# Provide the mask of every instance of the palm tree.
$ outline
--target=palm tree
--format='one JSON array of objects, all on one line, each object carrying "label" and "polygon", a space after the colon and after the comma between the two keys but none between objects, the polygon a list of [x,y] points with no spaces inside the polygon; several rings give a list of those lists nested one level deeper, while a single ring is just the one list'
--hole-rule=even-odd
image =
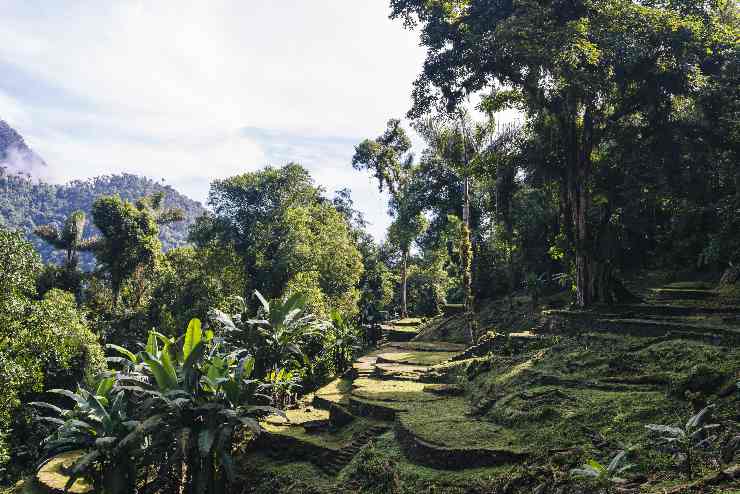
[{"label": "palm tree", "polygon": [[61,231],[59,231],[55,225],[50,224],[37,227],[34,231],[35,234],[47,242],[55,248],[66,252],[66,256],[65,265],[68,270],[75,270],[79,261],[79,252],[92,250],[96,243],[95,239],[83,239],[84,231],[87,221],[84,211],[77,210],[68,217]]},{"label": "palm tree", "polygon": [[155,220],[158,225],[162,225],[185,220],[185,212],[179,208],[165,208],[164,205],[165,194],[162,192],[158,192],[141,198],[136,202],[136,206],[140,211],[144,210],[148,210]]},{"label": "palm tree", "polygon": [[[499,196],[499,182],[514,179],[514,173],[498,164],[500,156],[513,141],[519,128],[513,125],[498,126],[492,114],[484,123],[475,122],[467,111],[460,108],[454,113],[432,116],[415,124],[415,128],[424,138],[440,164],[452,170],[462,183],[462,219],[460,235],[460,254],[461,258],[465,309],[468,319],[469,338],[474,341],[474,296],[472,292],[472,272],[473,250],[470,214],[472,176],[493,173],[497,179],[496,192]],[[512,236],[510,217],[507,214],[504,220],[509,243]],[[513,277],[510,272],[510,283],[513,288]]]}]

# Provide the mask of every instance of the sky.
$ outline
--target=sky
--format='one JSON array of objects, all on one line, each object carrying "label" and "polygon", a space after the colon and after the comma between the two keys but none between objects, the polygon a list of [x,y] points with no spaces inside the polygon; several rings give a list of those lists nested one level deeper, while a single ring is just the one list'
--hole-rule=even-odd
[{"label": "sky", "polygon": [[351,159],[355,145],[365,138],[379,136],[389,118],[401,118],[409,108],[411,86],[422,65],[424,50],[418,46],[418,34],[404,29],[400,22],[388,20],[388,0],[115,1],[0,0],[0,119],[6,120],[49,165],[45,179],[56,183],[125,171],[161,180],[194,199],[205,202],[211,180],[294,161],[308,167],[316,181],[329,192],[350,186],[357,206],[370,222],[370,232],[381,239],[389,222],[385,199],[367,173],[352,170]]}]

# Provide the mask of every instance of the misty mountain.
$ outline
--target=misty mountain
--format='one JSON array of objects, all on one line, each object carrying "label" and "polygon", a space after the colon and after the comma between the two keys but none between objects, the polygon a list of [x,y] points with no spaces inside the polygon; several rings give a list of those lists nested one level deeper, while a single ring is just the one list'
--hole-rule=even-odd
[{"label": "misty mountain", "polygon": [[[0,166],[0,223],[6,226],[23,230],[39,252],[45,262],[61,262],[64,254],[54,250],[46,243],[33,234],[34,227],[54,223],[60,228],[69,214],[78,209],[86,212],[90,220],[86,228],[85,235],[90,237],[99,233],[91,223],[90,211],[92,204],[98,196],[119,194],[122,198],[133,201],[145,195],[159,192],[165,192],[165,206],[182,208],[186,213],[186,221],[160,226],[160,238],[165,250],[187,244],[188,226],[201,214],[205,211],[201,204],[179,193],[171,187],[154,181],[148,178],[129,174],[102,176],[82,181],[73,181],[63,185],[51,184],[34,180],[27,176],[11,172],[8,168]],[[88,269],[94,265],[94,259],[90,253],[83,253],[81,260],[82,266]]]},{"label": "misty mountain", "polygon": [[48,167],[44,160],[35,153],[25,142],[22,136],[4,121],[0,119],[0,166],[5,167],[8,172],[18,174],[26,174],[37,177],[45,175],[45,171]]}]

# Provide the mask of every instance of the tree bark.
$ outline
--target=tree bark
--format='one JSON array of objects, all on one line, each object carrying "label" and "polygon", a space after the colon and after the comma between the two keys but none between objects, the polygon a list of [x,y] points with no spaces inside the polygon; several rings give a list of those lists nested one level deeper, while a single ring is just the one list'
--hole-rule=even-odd
[{"label": "tree bark", "polygon": [[579,130],[578,117],[578,102],[571,99],[567,114],[566,130],[568,149],[566,176],[566,210],[570,212],[575,259],[576,305],[580,307],[588,307],[598,300],[598,295],[601,291],[600,284],[609,273],[601,272],[597,277],[592,250],[593,245],[587,214],[591,199],[589,186],[592,170],[591,156],[593,148],[593,120],[592,109],[587,105],[584,112],[582,125]]},{"label": "tree bark", "polygon": [[401,317],[405,319],[408,315],[407,308],[407,270],[408,252],[409,250],[407,246],[402,252],[401,280]]},{"label": "tree bark", "polygon": [[473,312],[472,277],[472,243],[470,225],[470,202],[469,179],[466,175],[464,182],[464,197],[463,212],[464,234],[465,238],[463,239],[464,245],[463,259],[462,259],[464,271],[463,275],[463,279],[465,298],[464,302],[466,311]]}]

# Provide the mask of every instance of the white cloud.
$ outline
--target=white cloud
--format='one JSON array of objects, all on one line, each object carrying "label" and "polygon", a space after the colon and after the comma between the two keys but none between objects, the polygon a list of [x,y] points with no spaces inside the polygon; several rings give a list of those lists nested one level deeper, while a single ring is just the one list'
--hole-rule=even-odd
[{"label": "white cloud", "polygon": [[[0,115],[21,132],[30,146],[50,164],[54,178],[58,181],[124,171],[162,178],[199,200],[204,199],[209,180],[259,168],[269,161],[283,158],[307,163],[319,183],[330,189],[351,185],[358,203],[375,224],[374,234],[380,234],[387,223],[384,200],[367,177],[350,169],[351,143],[381,133],[388,118],[402,116],[408,108],[410,88],[424,58],[415,35],[388,19],[388,3],[362,0],[273,0],[190,2],[182,0],[155,2],[32,2],[0,0],[3,21],[0,25]],[[274,130],[284,141],[270,143],[242,132],[245,127]]]}]

